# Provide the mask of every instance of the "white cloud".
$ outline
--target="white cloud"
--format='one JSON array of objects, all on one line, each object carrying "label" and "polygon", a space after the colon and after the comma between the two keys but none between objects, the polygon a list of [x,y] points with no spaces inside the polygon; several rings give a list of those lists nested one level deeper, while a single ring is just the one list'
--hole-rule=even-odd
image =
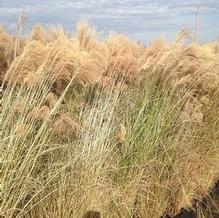
[{"label": "white cloud", "polygon": [[12,16],[20,13],[23,9],[21,8],[10,7],[12,8],[5,7],[0,7],[0,14],[3,15],[12,15]]}]

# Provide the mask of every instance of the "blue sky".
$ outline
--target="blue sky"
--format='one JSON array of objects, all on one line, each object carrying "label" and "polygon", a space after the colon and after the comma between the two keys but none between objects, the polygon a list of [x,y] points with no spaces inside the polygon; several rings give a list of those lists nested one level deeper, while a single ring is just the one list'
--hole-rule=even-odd
[{"label": "blue sky", "polygon": [[47,26],[48,25],[61,24],[71,31],[75,31],[75,22],[82,17],[86,17],[91,25],[94,25],[103,37],[110,32],[122,33],[127,35],[131,38],[137,40],[147,43],[156,37],[163,36],[169,39],[173,39],[179,30],[183,28],[188,28],[193,30],[195,25],[195,6],[199,3],[201,7],[200,14],[200,23],[199,40],[202,42],[206,42],[216,40],[219,35],[219,0],[31,0],[0,0],[0,22],[7,26],[11,32],[15,29],[17,18],[23,9],[27,14],[27,18],[25,22],[25,29],[29,30],[34,23],[40,23]]}]

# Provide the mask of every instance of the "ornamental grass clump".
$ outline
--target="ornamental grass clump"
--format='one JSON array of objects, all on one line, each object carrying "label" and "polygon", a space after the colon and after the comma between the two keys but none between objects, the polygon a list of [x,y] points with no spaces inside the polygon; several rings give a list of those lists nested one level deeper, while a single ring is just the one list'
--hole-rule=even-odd
[{"label": "ornamental grass clump", "polygon": [[95,216],[102,217],[158,218],[168,216],[173,217],[186,210],[193,211],[199,218],[218,217],[217,196],[213,196],[215,185],[219,178],[219,122],[218,118],[219,106],[219,74],[217,44],[200,45],[193,43],[185,45],[183,40],[191,35],[183,30],[172,43],[159,38],[146,47],[121,35],[110,36],[102,41],[98,40],[96,29],[90,27],[87,22],[81,21],[77,23],[76,33],[69,33],[61,27],[45,28],[37,24],[27,36],[15,36],[8,34],[2,26],[0,30],[0,82],[1,86],[0,135],[0,216],[5,218],[22,217],[57,217],[74,218]]}]

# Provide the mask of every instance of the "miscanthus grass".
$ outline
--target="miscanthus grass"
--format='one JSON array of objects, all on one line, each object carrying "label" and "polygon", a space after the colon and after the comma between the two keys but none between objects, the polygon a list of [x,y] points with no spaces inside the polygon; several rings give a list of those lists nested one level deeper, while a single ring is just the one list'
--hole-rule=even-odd
[{"label": "miscanthus grass", "polygon": [[[200,46],[194,43],[184,47],[183,40],[187,35],[185,31],[179,34],[174,42],[168,42],[164,40],[157,40],[148,47],[132,41],[121,35],[111,36],[102,42],[97,41],[96,31],[83,22],[77,24],[77,33],[73,35],[60,27],[46,30],[37,24],[27,38],[14,38],[1,27],[0,32],[0,54],[1,108],[0,125],[1,129],[0,150],[0,217],[64,217],[128,217],[157,218],[165,215],[174,216],[180,213],[182,208],[194,210],[198,217],[213,217],[217,215],[217,203],[212,200],[211,189],[218,180],[219,152],[219,111],[218,90],[219,80],[217,44]],[[202,200],[209,197],[208,204],[203,209]],[[19,47],[14,45],[19,39]]]}]

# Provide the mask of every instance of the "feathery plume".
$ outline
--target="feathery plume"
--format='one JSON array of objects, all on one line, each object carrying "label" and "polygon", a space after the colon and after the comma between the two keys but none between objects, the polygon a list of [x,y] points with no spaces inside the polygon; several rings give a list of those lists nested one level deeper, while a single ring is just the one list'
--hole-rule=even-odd
[{"label": "feathery plume", "polygon": [[57,102],[58,101],[58,97],[52,92],[49,92],[46,98],[46,102],[47,102],[50,108],[53,108]]},{"label": "feathery plume", "polygon": [[28,126],[25,124],[20,124],[16,126],[16,133],[19,137],[23,137],[27,136],[28,130]]},{"label": "feathery plume", "polygon": [[37,26],[36,24],[33,28],[31,32],[30,39],[32,41],[38,41],[45,45],[46,43],[46,34],[42,26],[38,24]]},{"label": "feathery plume", "polygon": [[122,123],[120,126],[119,138],[119,142],[122,143],[124,143],[126,139],[126,129],[124,125]]},{"label": "feathery plume", "polygon": [[13,109],[14,114],[17,114],[15,115],[23,113],[25,109],[25,107],[23,103],[24,102],[18,101],[17,100],[14,104]]},{"label": "feathery plume", "polygon": [[93,28],[89,27],[89,26],[86,20],[82,20],[77,23],[77,38],[81,45],[82,49],[89,51],[95,46],[96,42],[96,30]]},{"label": "feathery plume", "polygon": [[76,122],[72,120],[71,116],[67,113],[60,115],[60,118],[57,119],[54,123],[52,127],[56,132],[60,133],[68,131],[73,132],[77,131],[79,127],[79,126]]}]

